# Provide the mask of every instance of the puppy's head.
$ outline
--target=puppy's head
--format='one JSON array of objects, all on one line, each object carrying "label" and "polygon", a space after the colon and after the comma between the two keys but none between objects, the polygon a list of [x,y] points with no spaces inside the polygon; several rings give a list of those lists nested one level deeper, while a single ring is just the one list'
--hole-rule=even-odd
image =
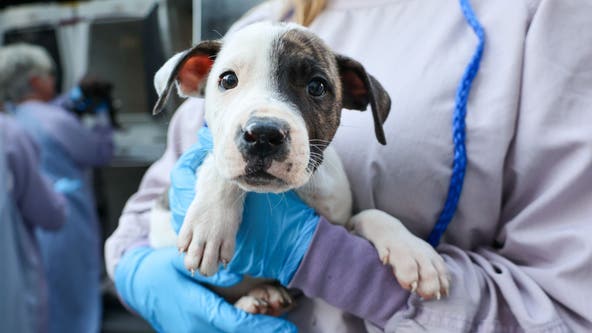
[{"label": "puppy's head", "polygon": [[155,85],[160,97],[154,109],[155,114],[161,110],[174,85],[181,96],[205,96],[205,118],[213,134],[215,160],[221,174],[247,191],[268,192],[281,192],[304,185],[322,161],[324,150],[333,138],[339,125],[342,108],[364,111],[371,104],[377,140],[382,144],[386,144],[382,125],[390,111],[390,98],[380,84],[355,60],[333,53],[320,39],[304,28],[291,24],[256,23],[232,34],[221,41],[204,41],[194,47],[171,58],[155,75]]}]

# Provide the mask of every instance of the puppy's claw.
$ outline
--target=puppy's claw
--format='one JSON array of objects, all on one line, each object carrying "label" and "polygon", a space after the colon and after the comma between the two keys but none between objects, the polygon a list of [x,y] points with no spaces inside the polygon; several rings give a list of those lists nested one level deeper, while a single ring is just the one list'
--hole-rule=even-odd
[{"label": "puppy's claw", "polygon": [[221,261],[223,265],[224,269],[226,269],[228,265],[229,261],[226,259],[222,259]]},{"label": "puppy's claw", "polygon": [[417,289],[418,285],[417,281],[415,281],[411,283],[411,293],[415,293]]},{"label": "puppy's claw", "polygon": [[441,299],[441,294],[442,293],[438,292],[436,294],[436,299],[439,300]]},{"label": "puppy's claw", "polygon": [[195,275],[195,269],[191,269],[190,272],[191,272],[191,276],[194,277]]},{"label": "puppy's claw", "polygon": [[390,260],[390,249],[387,248],[386,250],[386,254],[382,257],[382,264],[385,265],[389,264]]}]

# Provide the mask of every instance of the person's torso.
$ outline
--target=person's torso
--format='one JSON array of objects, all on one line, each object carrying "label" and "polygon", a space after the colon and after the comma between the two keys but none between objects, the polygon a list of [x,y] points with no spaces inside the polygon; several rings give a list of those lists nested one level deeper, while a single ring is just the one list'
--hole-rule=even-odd
[{"label": "person's torso", "polygon": [[78,221],[83,224],[78,227],[81,233],[80,238],[98,244],[99,240],[98,235],[97,215],[88,170],[77,164],[57,138],[58,135],[67,136],[67,133],[59,133],[59,118],[69,115],[59,114],[67,111],[46,103],[34,102],[26,102],[17,106],[14,115],[19,123],[35,141],[40,148],[41,162],[41,172],[53,183],[61,179],[80,180],[81,187],[77,190],[64,193],[68,203],[68,221]]},{"label": "person's torso", "polygon": [[[457,1],[376,1],[366,2],[330,1],[328,9],[312,23],[311,29],[318,34],[336,51],[360,61],[369,73],[377,78],[389,93],[392,100],[391,112],[385,124],[387,146],[380,145],[375,138],[371,113],[343,110],[341,124],[334,140],[334,144],[344,163],[353,191],[355,212],[370,208],[380,209],[398,218],[417,235],[425,239],[435,224],[444,205],[452,172],[453,154],[452,125],[457,87],[477,45],[477,38],[464,18]],[[466,122],[466,144],[468,160],[464,186],[457,211],[445,236],[446,241],[465,248],[494,241],[502,201],[502,175],[505,157],[513,135],[519,99],[523,42],[527,21],[527,11],[512,1],[471,1],[487,35],[485,53],[468,100]]]},{"label": "person's torso", "polygon": [[15,117],[22,127],[34,138],[40,149],[41,153],[41,160],[42,168],[53,181],[64,177],[69,178],[78,178],[82,179],[84,171],[82,167],[77,164],[57,138],[68,134],[60,130],[59,122],[68,115],[62,114],[66,111],[47,103],[43,103],[34,101],[30,101],[18,105],[15,109]]},{"label": "person's torso", "polygon": [[2,263],[0,270],[0,319],[0,332],[42,332],[47,323],[47,289],[41,264],[39,253],[33,232],[33,227],[25,222],[19,211],[13,191],[16,185],[14,181],[14,170],[10,169],[8,146],[16,134],[14,126],[5,115],[0,114],[0,259]]}]

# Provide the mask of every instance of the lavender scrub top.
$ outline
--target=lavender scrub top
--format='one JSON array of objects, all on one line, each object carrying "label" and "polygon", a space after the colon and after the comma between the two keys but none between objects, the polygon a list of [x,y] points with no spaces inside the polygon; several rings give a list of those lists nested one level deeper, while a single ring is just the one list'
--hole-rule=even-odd
[{"label": "lavender scrub top", "polygon": [[[466,131],[467,167],[464,186],[456,213],[437,250],[444,258],[452,277],[451,295],[439,301],[423,301],[399,288],[391,274],[387,275],[371,245],[323,221],[319,225],[311,245],[291,283],[310,297],[288,316],[305,332],[592,332],[592,166],[592,41],[592,3],[586,0],[561,1],[541,0],[471,0],[471,4],[486,32],[487,46],[467,104]],[[453,156],[451,126],[457,85],[478,41],[464,18],[457,1],[402,0],[328,0],[328,6],[309,27],[336,51],[358,60],[388,91],[394,103],[385,125],[387,145],[382,147],[374,137],[370,113],[344,110],[334,142],[352,185],[355,212],[374,207],[400,219],[415,235],[426,239],[441,211],[449,186]],[[203,124],[203,102],[192,98],[178,110],[169,127],[168,146],[162,158],[148,170],[137,193],[130,198],[121,217],[119,227],[106,243],[107,267],[111,277],[120,255],[135,245],[147,243],[149,212],[153,203],[169,184],[169,173],[176,159],[195,141],[197,129]],[[235,24],[235,29],[252,22],[281,17],[282,1],[269,1]]]},{"label": "lavender scrub top", "polygon": [[40,153],[36,144],[16,122],[6,115],[0,114],[0,178],[0,230],[2,267],[0,273],[2,284],[0,288],[0,331],[23,332],[47,332],[48,324],[48,295],[45,271],[42,266],[38,245],[35,238],[34,231],[39,228],[52,232],[62,227],[66,220],[66,202],[64,197],[53,190],[51,184],[41,173]]},{"label": "lavender scrub top", "polygon": [[11,193],[26,226],[31,230],[36,227],[51,230],[57,229],[65,222],[65,204],[64,197],[53,190],[49,181],[40,174],[40,153],[37,145],[17,123],[8,116],[0,114],[0,142],[3,146],[3,150],[5,154],[11,179]]},{"label": "lavender scrub top", "polygon": [[105,165],[110,161],[113,150],[112,131],[110,126],[98,124],[89,129],[75,115],[56,104],[33,101],[26,101],[15,106],[12,115],[40,147],[42,173],[54,182],[66,179],[78,182],[81,186],[73,191],[65,192],[67,208],[67,221],[63,227],[54,232],[36,231],[36,236],[46,274],[49,294],[49,332],[94,332],[100,330],[102,309],[101,300],[101,251],[102,243],[99,222],[95,205],[90,176],[91,167]]}]

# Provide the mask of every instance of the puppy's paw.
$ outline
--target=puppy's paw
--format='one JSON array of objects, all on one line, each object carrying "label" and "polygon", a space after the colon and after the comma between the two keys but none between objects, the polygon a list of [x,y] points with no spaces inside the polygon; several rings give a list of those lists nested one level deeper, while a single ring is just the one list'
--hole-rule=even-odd
[{"label": "puppy's paw", "polygon": [[411,292],[416,292],[424,299],[438,299],[449,294],[450,283],[448,272],[442,257],[426,242],[410,233],[397,219],[381,211],[375,210],[366,210],[353,217],[350,223],[356,232],[374,244],[383,263],[391,265],[394,273],[400,285]]},{"label": "puppy's paw", "polygon": [[194,201],[189,209],[180,231],[177,243],[180,252],[186,252],[184,260],[185,267],[192,272],[198,271],[205,276],[210,276],[215,274],[218,270],[219,264],[228,264],[234,253],[235,241],[239,220],[222,207],[200,207],[199,203]]},{"label": "puppy's paw", "polygon": [[293,299],[284,287],[277,285],[264,284],[257,287],[252,290],[246,295],[240,298],[234,305],[239,308],[249,313],[256,314],[262,314],[279,317],[280,316],[291,309],[293,305]]}]

